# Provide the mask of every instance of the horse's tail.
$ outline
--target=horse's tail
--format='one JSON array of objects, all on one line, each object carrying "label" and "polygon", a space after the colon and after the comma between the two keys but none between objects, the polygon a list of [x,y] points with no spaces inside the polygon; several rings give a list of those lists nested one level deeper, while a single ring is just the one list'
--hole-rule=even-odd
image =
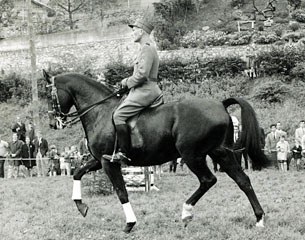
[{"label": "horse's tail", "polygon": [[[241,147],[245,149],[252,161],[252,165],[254,170],[259,170],[263,167],[267,167],[268,161],[266,156],[261,148],[260,141],[260,136],[261,132],[254,110],[250,104],[246,101],[240,98],[228,98],[222,102],[225,108],[229,107],[231,105],[235,104],[239,104],[241,108],[241,115],[242,129],[240,139]],[[232,136],[226,136],[230,143]]]}]

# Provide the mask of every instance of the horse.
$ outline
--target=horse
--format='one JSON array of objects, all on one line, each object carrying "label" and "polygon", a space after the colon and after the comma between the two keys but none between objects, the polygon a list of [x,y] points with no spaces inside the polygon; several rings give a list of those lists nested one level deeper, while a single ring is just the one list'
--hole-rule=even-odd
[{"label": "horse", "polygon": [[[249,177],[245,174],[235,158],[235,152],[233,148],[233,124],[227,109],[230,105],[237,104],[241,107],[241,119],[243,126],[243,130],[241,138],[241,146],[246,149],[253,162],[253,169],[260,169],[266,166],[267,160],[259,145],[259,128],[255,112],[249,103],[241,98],[229,98],[221,102],[215,100],[192,97],[181,100],[164,104],[156,108],[145,108],[136,118],[136,123],[132,131],[136,130],[143,143],[139,145],[132,144],[130,155],[131,161],[127,161],[126,165],[137,166],[148,166],[159,165],[181,157],[187,166],[197,177],[199,181],[199,188],[182,204],[182,221],[186,226],[193,218],[193,210],[195,205],[204,194],[218,181],[208,167],[206,160],[207,155],[217,162],[225,173],[235,181],[241,190],[246,194],[255,214],[257,227],[264,227],[264,218],[265,214],[252,187]],[[112,119],[112,113],[122,99],[116,97],[117,93],[112,90],[104,84],[95,81],[83,75],[75,73],[68,73],[52,76],[43,70],[44,78],[47,82],[50,128],[64,127],[68,117],[76,117],[68,122],[72,122],[78,117],[81,122],[88,141],[88,146],[93,158],[77,169],[73,176],[73,187],[72,198],[81,214],[85,217],[89,207],[82,202],[81,189],[81,178],[86,173],[103,168],[110,180],[123,207],[126,219],[124,232],[129,233],[137,222],[136,218],[129,200],[121,170],[121,164],[101,158],[103,154],[112,154],[115,147],[115,131]],[[72,106],[76,107],[76,112],[69,113]]]}]

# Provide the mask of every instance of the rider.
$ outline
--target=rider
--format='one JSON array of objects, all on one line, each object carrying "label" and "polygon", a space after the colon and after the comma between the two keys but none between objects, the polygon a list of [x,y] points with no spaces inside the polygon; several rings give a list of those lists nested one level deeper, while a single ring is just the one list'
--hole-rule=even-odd
[{"label": "rider", "polygon": [[120,150],[113,155],[103,155],[104,158],[115,162],[119,162],[122,160],[130,160],[128,156],[130,148],[130,137],[127,124],[126,123],[127,119],[137,114],[142,110],[153,103],[157,100],[161,103],[163,102],[162,93],[157,83],[157,79],[159,64],[159,57],[154,42],[150,37],[153,27],[146,19],[139,19],[133,24],[127,25],[133,29],[133,38],[135,42],[140,44],[140,49],[135,62],[133,74],[131,77],[126,78],[121,81],[121,86],[126,89],[130,90],[128,95],[126,98],[115,111],[113,117],[116,131],[119,149]]}]

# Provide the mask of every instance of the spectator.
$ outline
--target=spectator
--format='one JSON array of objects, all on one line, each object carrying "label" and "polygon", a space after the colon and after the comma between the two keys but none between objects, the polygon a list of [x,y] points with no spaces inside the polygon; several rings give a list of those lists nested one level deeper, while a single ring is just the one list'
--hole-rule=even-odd
[{"label": "spectator", "polygon": [[64,156],[64,163],[66,164],[64,164],[66,172],[66,175],[70,176],[71,174],[71,162],[70,153],[70,149],[69,147],[65,147]]},{"label": "spectator", "polygon": [[64,176],[65,174],[66,169],[65,160],[65,152],[62,152],[60,155],[59,162],[60,160],[60,166],[61,176]]},{"label": "spectator", "polygon": [[282,126],[280,122],[277,122],[276,124],[276,128],[275,135],[278,141],[279,141],[281,136],[284,135],[286,139],[287,136],[287,133],[286,132],[282,130]]},{"label": "spectator", "polygon": [[246,68],[245,72],[247,76],[252,79],[256,77],[257,75],[256,70],[257,72],[256,62],[256,58],[255,47],[254,45],[250,47],[247,47],[246,52],[244,58],[246,62]]},{"label": "spectator", "polygon": [[35,130],[34,126],[32,122],[29,122],[28,127],[28,135],[30,139],[30,142],[33,143],[33,141],[35,138]]},{"label": "spectator", "polygon": [[80,140],[79,145],[79,152],[81,160],[81,164],[82,164],[88,161],[90,154],[88,147],[88,142],[86,137],[85,136]]},{"label": "spectator", "polygon": [[60,173],[60,168],[59,155],[57,149],[55,145],[51,145],[50,147],[49,158],[49,176],[55,176]]},{"label": "spectator", "polygon": [[281,135],[283,136],[280,136],[280,140],[277,144],[276,146],[277,152],[277,159],[279,164],[280,170],[285,172],[289,169],[287,169],[287,164],[288,154],[290,151],[289,143],[285,140],[285,134]]},{"label": "spectator", "polygon": [[278,141],[275,135],[276,127],[276,125],[275,124],[271,124],[270,127],[270,132],[271,133],[267,134],[265,142],[265,150],[268,157],[271,162],[275,167],[276,168],[278,168],[277,159],[277,151],[276,146]]},{"label": "spectator", "polygon": [[177,164],[177,159],[170,161],[169,172],[177,173],[176,172],[177,166],[178,162]]},{"label": "spectator", "polygon": [[21,141],[25,142],[26,130],[25,124],[20,120],[20,116],[17,116],[16,119],[16,123],[13,124],[12,131],[15,133],[17,133],[18,139],[19,140],[23,140]]},{"label": "spectator", "polygon": [[40,131],[37,131],[36,137],[33,142],[35,147],[34,157],[36,158],[37,172],[37,176],[39,177],[48,175],[47,174],[47,166],[48,161],[46,158],[46,157],[48,150],[48,144],[47,140],[43,138]]},{"label": "spectator", "polygon": [[19,173],[20,160],[21,156],[21,151],[23,143],[22,141],[18,139],[18,136],[16,132],[14,132],[12,136],[12,140],[13,141],[9,142],[9,151],[10,155],[9,156],[14,159],[17,159],[15,160],[11,160],[9,161],[8,172],[8,178],[13,178],[11,177],[17,178]]},{"label": "spectator", "polygon": [[2,134],[0,134],[0,178],[4,178],[4,166],[5,158],[7,157],[8,153],[9,144],[6,141],[2,140]]},{"label": "spectator", "polygon": [[301,142],[302,138],[305,134],[305,121],[303,120],[301,120],[299,124],[299,129],[298,127],[295,131],[295,140],[298,141],[298,144],[301,145]]},{"label": "spectator", "polygon": [[24,166],[27,168],[27,174],[25,175],[32,177],[33,175],[33,174],[32,170],[35,165],[36,167],[36,163],[34,159],[34,146],[32,142],[31,143],[30,138],[28,135],[25,140],[25,142],[22,146],[21,155]]},{"label": "spectator", "polygon": [[71,173],[73,176],[75,169],[77,169],[81,164],[81,159],[80,155],[76,146],[71,146],[70,156],[71,162]]},{"label": "spectator", "polygon": [[291,150],[292,154],[292,158],[294,161],[295,162],[297,171],[299,171],[301,166],[300,166],[302,155],[302,148],[299,142],[299,140],[295,139],[295,145]]}]

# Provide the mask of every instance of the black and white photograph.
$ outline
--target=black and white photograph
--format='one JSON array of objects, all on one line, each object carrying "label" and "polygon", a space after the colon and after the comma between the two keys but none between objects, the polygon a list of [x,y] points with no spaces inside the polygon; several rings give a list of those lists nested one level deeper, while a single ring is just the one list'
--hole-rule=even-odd
[{"label": "black and white photograph", "polygon": [[0,239],[7,240],[221,240],[305,240],[305,0],[0,0]]}]

